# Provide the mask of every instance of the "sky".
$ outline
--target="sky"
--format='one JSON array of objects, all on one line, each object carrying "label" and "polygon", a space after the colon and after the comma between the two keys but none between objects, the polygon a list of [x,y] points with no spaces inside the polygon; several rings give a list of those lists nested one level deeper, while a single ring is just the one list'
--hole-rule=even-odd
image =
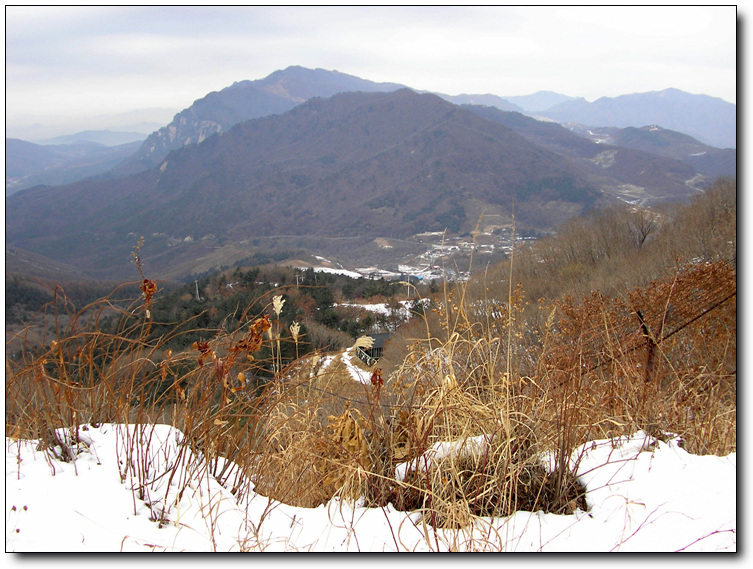
[{"label": "sky", "polygon": [[514,96],[548,90],[589,100],[674,87],[690,93],[711,95],[736,104],[736,6],[728,6],[438,6],[222,7],[192,6],[6,6],[6,136],[14,128],[36,124],[66,129],[102,128],[148,115],[124,115],[134,110],[159,109],[150,115],[165,125],[174,115],[211,91],[218,91],[237,81],[259,79],[292,65],[335,70],[373,81],[401,83],[415,89],[454,95],[463,93]]}]

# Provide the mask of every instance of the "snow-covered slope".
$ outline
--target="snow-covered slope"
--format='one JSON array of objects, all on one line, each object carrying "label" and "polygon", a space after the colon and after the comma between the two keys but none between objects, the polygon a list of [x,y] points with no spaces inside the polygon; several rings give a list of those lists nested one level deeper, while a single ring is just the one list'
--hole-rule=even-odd
[{"label": "snow-covered slope", "polygon": [[[256,494],[250,481],[245,498],[239,501],[213,477],[205,462],[189,451],[180,432],[165,425],[124,425],[105,424],[80,430],[80,443],[69,447],[76,460],[66,462],[37,449],[37,441],[6,439],[6,551],[24,552],[211,551],[417,551],[478,550],[583,552],[588,551],[736,551],[736,453],[725,457],[689,455],[676,441],[655,441],[642,432],[622,439],[594,441],[576,450],[578,474],[587,491],[588,510],[567,516],[524,511],[503,519],[480,518],[470,527],[459,530],[434,530],[420,523],[420,514],[396,511],[393,507],[371,508],[336,500],[312,509],[293,507]],[[143,444],[125,445],[125,440],[139,441]]]}]

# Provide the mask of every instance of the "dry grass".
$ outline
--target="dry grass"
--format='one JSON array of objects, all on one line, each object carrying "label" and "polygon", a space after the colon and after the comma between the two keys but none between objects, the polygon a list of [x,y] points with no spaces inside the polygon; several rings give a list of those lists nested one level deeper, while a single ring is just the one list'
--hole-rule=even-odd
[{"label": "dry grass", "polygon": [[[265,314],[249,315],[235,331],[207,331],[210,339],[178,354],[167,349],[171,334],[149,341],[151,299],[156,292],[147,278],[141,282],[143,296],[122,307],[107,297],[77,312],[59,297],[36,317],[50,333],[39,346],[19,335],[20,357],[6,358],[6,436],[35,439],[67,461],[73,459],[81,426],[109,422],[130,425],[171,424],[182,430],[192,450],[205,459],[206,467],[239,497],[250,490],[246,480],[252,480],[258,493],[297,506],[314,507],[338,496],[376,506],[392,503],[396,508],[422,511],[425,522],[435,527],[463,528],[478,516],[505,516],[522,509],[566,514],[587,506],[569,461],[572,450],[588,440],[630,434],[641,428],[655,435],[679,433],[690,452],[724,454],[736,450],[736,272],[724,261],[684,266],[649,284],[611,297],[595,294],[532,303],[510,278],[500,300],[483,281],[445,290],[435,309],[405,328],[369,385],[354,382],[343,363],[326,354],[311,354],[294,361],[283,361],[279,342],[294,340],[278,322],[283,299],[272,300]],[[123,440],[123,451],[136,458],[149,435],[148,428]],[[106,311],[119,313],[119,325],[114,332],[103,333],[99,320]],[[253,385],[249,378],[269,368],[275,372],[271,381]],[[255,360],[262,345],[272,348],[270,361]],[[554,455],[556,469],[544,468],[543,453]],[[70,437],[62,441],[54,429],[67,427]],[[147,477],[146,466],[133,474]]]}]

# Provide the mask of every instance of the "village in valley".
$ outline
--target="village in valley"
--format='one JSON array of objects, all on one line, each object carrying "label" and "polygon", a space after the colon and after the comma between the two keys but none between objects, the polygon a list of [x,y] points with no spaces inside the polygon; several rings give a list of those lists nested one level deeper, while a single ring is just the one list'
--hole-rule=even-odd
[{"label": "village in valley", "polygon": [[383,279],[387,281],[399,280],[414,283],[462,282],[468,280],[472,269],[498,262],[513,251],[513,243],[520,244],[533,242],[537,237],[530,235],[523,236],[517,235],[513,236],[512,226],[489,226],[480,231],[460,236],[448,236],[443,232],[427,232],[414,235],[407,240],[380,238],[374,239],[374,244],[383,251],[394,250],[404,244],[419,245],[423,252],[411,252],[401,256],[395,255],[392,260],[378,262],[373,265],[348,267],[343,263],[321,256],[315,256],[316,262],[310,263],[297,262],[292,265],[301,269],[313,268],[316,272],[328,272],[347,275],[354,278]]}]

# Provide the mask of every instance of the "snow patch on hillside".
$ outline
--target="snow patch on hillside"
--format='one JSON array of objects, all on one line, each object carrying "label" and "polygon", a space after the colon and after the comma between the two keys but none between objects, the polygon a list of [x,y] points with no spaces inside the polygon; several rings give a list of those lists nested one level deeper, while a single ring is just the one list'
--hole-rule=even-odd
[{"label": "snow patch on hillside", "polygon": [[[65,455],[74,455],[75,461],[62,461],[63,449],[45,454],[34,440],[16,440],[6,437],[6,552],[282,551],[360,552],[373,551],[546,551],[550,552],[623,551],[736,551],[736,453],[723,457],[690,455],[682,449],[678,439],[656,440],[639,431],[634,436],[589,442],[572,453],[577,474],[586,489],[589,511],[578,510],[572,516],[520,511],[506,518],[480,518],[461,530],[435,530],[421,523],[418,513],[396,511],[391,503],[380,509],[334,499],[316,508],[297,508],[254,493],[252,482],[240,501],[215,477],[209,464],[185,445],[182,433],[166,425],[105,425],[82,427],[76,445],[70,439]],[[467,441],[434,445],[435,457],[475,446]],[[125,441],[141,440],[134,448]]]}]

